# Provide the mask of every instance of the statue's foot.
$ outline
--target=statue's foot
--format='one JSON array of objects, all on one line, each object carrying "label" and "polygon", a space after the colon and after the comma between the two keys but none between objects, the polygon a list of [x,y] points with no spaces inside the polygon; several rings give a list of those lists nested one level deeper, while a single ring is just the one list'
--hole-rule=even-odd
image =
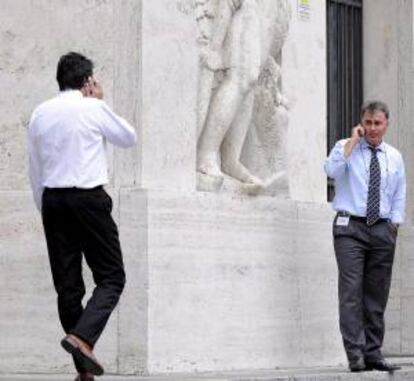
[{"label": "statue's foot", "polygon": [[198,172],[204,175],[208,175],[209,176],[223,178],[223,174],[219,168],[216,168],[213,166],[203,163],[198,166],[197,169]]},{"label": "statue's foot", "polygon": [[264,187],[263,181],[259,178],[251,174],[249,170],[245,166],[239,162],[231,162],[223,160],[222,166],[223,172],[236,179],[243,183],[245,185],[249,185],[260,188]]},{"label": "statue's foot", "polygon": [[198,172],[205,175],[213,177],[215,177],[223,179],[223,174],[218,164],[217,154],[207,154],[198,158],[197,169]]},{"label": "statue's foot", "polygon": [[212,155],[203,155],[202,158],[199,158],[197,168],[197,186],[199,190],[208,191],[218,191],[222,186],[224,178],[223,174],[220,169],[217,163],[217,155],[210,154]]}]

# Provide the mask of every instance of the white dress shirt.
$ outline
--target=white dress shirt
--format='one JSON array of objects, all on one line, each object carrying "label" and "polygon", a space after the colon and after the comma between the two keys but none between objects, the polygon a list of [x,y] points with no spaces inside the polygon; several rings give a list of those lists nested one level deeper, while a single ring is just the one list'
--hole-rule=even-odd
[{"label": "white dress shirt", "polygon": [[74,187],[87,189],[106,184],[108,180],[106,152],[106,141],[121,147],[129,147],[135,144],[137,138],[133,127],[122,118],[114,113],[104,101],[94,98],[84,97],[79,90],[67,90],[61,92],[55,97],[39,105],[33,112],[29,126],[28,135],[29,175],[34,198],[37,208],[41,211],[41,199],[44,188],[65,188]]},{"label": "white dress shirt", "polygon": [[[346,158],[344,154],[344,147],[347,139],[337,141],[325,163],[325,170],[328,176],[335,180],[335,196],[333,202],[333,208],[337,211],[344,211],[355,216],[366,217],[370,162],[372,153],[366,140],[362,139],[354,148],[350,156]],[[381,170],[380,205],[380,217],[389,219],[394,223],[400,224],[404,221],[405,215],[406,181],[404,165],[400,152],[387,143],[383,142],[376,148],[380,148],[377,154]]]}]

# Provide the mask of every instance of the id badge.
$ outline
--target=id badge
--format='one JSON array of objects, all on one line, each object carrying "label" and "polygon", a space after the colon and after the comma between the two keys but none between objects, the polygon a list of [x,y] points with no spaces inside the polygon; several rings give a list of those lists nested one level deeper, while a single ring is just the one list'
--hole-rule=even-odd
[{"label": "id badge", "polygon": [[336,222],[336,226],[348,226],[350,220],[350,216],[338,216]]}]

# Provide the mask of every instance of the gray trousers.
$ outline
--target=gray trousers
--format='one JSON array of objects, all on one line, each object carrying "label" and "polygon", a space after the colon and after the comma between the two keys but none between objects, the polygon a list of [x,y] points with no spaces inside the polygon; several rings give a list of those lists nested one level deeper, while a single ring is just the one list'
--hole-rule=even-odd
[{"label": "gray trousers", "polygon": [[340,328],[347,357],[351,361],[361,357],[371,361],[383,358],[381,351],[385,331],[384,320],[384,314],[389,294],[397,233],[397,229],[387,220],[381,220],[372,226],[367,226],[365,221],[351,217],[348,226],[338,226],[336,216],[333,226],[334,246],[338,268],[339,313],[340,317]]}]

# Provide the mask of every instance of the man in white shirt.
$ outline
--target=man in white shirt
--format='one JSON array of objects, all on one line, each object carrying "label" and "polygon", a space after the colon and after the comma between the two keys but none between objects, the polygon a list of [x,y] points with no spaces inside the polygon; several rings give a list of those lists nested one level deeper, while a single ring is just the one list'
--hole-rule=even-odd
[{"label": "man in white shirt", "polygon": [[399,225],[404,222],[405,213],[406,182],[403,158],[398,150],[384,142],[383,138],[388,128],[389,112],[388,107],[383,102],[373,101],[363,105],[361,111],[361,123],[352,129],[351,137],[337,142],[325,163],[326,174],[335,180],[335,196],[332,207],[337,211],[333,226],[334,246],[339,272],[339,296],[340,328],[351,371],[355,372],[367,370],[393,371],[400,368],[385,361],[381,349],[385,332],[384,315],[390,288],[393,261]]},{"label": "man in white shirt", "polygon": [[[32,114],[28,134],[29,170],[31,185],[36,206],[41,211],[54,285],[58,295],[58,310],[61,323],[67,335],[61,342],[64,349],[73,355],[78,374],[76,381],[92,381],[95,375],[102,375],[104,370],[93,354],[93,349],[118,301],[125,283],[125,275],[117,227],[111,216],[112,200],[102,186],[108,182],[106,151],[107,142],[122,147],[130,147],[136,143],[136,133],[131,125],[115,113],[103,101],[103,88],[93,76],[93,62],[80,54],[72,52],[61,57],[57,67],[57,81],[61,90],[57,96],[39,105]],[[82,254],[91,270],[96,287],[85,307],[81,304],[86,290],[82,277]]]}]

